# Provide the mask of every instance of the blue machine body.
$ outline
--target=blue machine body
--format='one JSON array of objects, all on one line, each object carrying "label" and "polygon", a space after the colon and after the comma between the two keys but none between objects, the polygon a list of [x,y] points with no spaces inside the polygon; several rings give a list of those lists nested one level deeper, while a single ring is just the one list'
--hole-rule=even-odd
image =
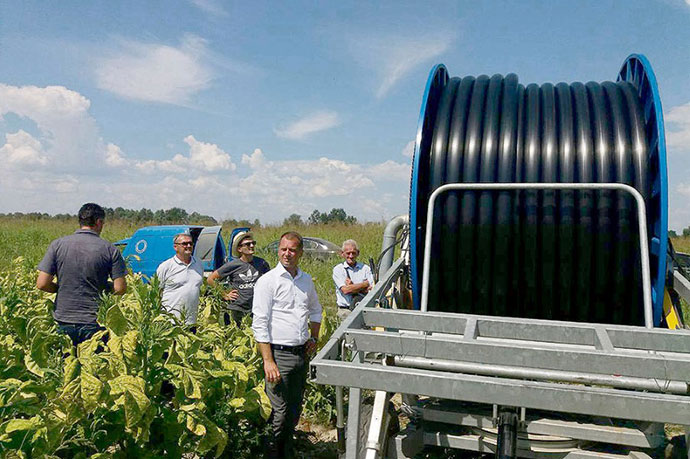
[{"label": "blue machine body", "polygon": [[647,127],[647,138],[649,142],[649,165],[653,177],[651,195],[647,200],[647,216],[650,233],[649,249],[650,254],[654,324],[658,326],[662,322],[663,302],[666,272],[668,237],[668,192],[667,157],[662,105],[655,74],[647,58],[640,54],[631,54],[624,63],[618,75],[618,80],[627,81],[635,86],[643,103],[645,120]]},{"label": "blue machine body", "polygon": [[[636,87],[643,106],[649,147],[649,169],[652,185],[651,194],[647,199],[647,219],[649,231],[650,266],[652,285],[652,297],[654,325],[659,326],[662,320],[668,230],[668,185],[665,134],[660,96],[655,75],[649,62],[645,56],[638,54],[631,54],[625,61],[618,75],[618,80],[627,81]],[[429,152],[439,100],[444,88],[449,80],[448,71],[444,65],[438,64],[431,71],[427,81],[421,107],[416,138],[411,184],[410,203],[410,253],[411,273],[414,307],[419,310],[421,299],[421,280],[424,243],[423,236],[426,223],[426,198],[419,196],[419,190],[425,189],[429,174],[426,168],[428,157],[421,157]]]},{"label": "blue machine body", "polygon": [[191,225],[164,225],[162,226],[149,226],[138,229],[131,237],[115,242],[115,246],[124,246],[122,254],[133,272],[142,274],[147,277],[152,277],[160,263],[175,255],[173,241],[175,234],[184,233],[191,235],[195,243],[194,256],[202,262],[205,272],[209,273],[220,267],[228,259],[227,255],[230,251],[230,247],[226,246],[221,235],[221,226],[208,227]]}]

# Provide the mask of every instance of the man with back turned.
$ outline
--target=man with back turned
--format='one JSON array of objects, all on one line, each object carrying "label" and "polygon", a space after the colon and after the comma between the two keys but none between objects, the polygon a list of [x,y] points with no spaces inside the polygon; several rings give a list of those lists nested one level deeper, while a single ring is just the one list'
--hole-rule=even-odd
[{"label": "man with back turned", "polygon": [[[102,292],[110,292],[120,295],[125,293],[127,286],[125,278],[126,272],[125,263],[118,249],[109,242],[100,237],[105,222],[105,213],[102,207],[93,203],[86,203],[80,209],[78,215],[80,227],[75,233],[52,241],[44,257],[38,266],[37,288],[50,293],[57,293],[53,315],[60,331],[68,335],[75,346],[84,341],[103,328],[99,326],[96,320],[99,306],[99,297]],[[112,279],[112,285],[107,279]]]}]

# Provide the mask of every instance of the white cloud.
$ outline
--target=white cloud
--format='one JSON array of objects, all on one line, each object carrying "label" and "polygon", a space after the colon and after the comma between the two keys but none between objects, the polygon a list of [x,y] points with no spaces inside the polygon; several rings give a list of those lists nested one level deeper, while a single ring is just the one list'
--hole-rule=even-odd
[{"label": "white cloud", "polygon": [[10,133],[6,134],[6,144],[0,148],[0,163],[21,166],[35,166],[37,165],[44,166],[48,163],[48,159],[45,155],[41,143],[25,131],[21,130],[13,134]]},{"label": "white cloud", "polygon": [[406,157],[411,158],[414,156],[415,142],[416,144],[415,140],[412,140],[406,144],[401,153],[402,155]]},{"label": "white cloud", "polygon": [[120,148],[116,145],[112,144],[108,144],[105,155],[105,161],[108,166],[113,167],[125,167],[128,163],[123,154]]},{"label": "white cloud", "polygon": [[690,151],[690,103],[673,107],[664,116],[667,127],[667,142],[670,149],[682,151]]},{"label": "white cloud", "polygon": [[176,104],[184,104],[189,102],[191,96],[207,88],[215,75],[207,60],[207,41],[192,34],[184,36],[179,47],[156,44],[127,41],[123,43],[120,51],[109,57],[98,60],[95,69],[97,84],[100,88],[129,99]]},{"label": "white cloud", "polygon": [[350,46],[352,52],[361,63],[372,70],[378,84],[375,91],[376,98],[384,98],[397,83],[418,66],[432,61],[448,50],[455,38],[455,33],[441,31],[426,35],[420,34],[377,36],[366,34],[351,40]]},{"label": "white cloud", "polygon": [[[192,166],[200,170],[211,172],[223,170],[235,171],[236,165],[231,161],[231,157],[216,145],[214,144],[197,141],[191,134],[183,139],[190,147],[190,153],[189,160]],[[174,158],[174,160],[187,161],[179,155]]]},{"label": "white cloud", "polygon": [[24,121],[28,120],[34,123],[38,133],[32,136],[40,144],[39,155],[47,160],[39,160],[38,164],[48,165],[55,170],[62,172],[78,169],[82,170],[86,161],[92,169],[96,169],[104,163],[106,148],[99,134],[98,126],[89,113],[90,101],[79,93],[61,86],[49,86],[45,87],[27,86],[18,87],[0,83],[0,118],[9,113],[14,113]]},{"label": "white cloud", "polygon": [[231,156],[215,144],[199,141],[192,135],[188,135],[183,140],[189,147],[189,155],[176,154],[171,159],[161,160],[155,160],[151,159],[143,160],[133,160],[132,163],[135,169],[140,172],[146,174],[152,174],[161,172],[186,175],[195,174],[227,172],[235,171],[237,166],[232,161]]},{"label": "white cloud", "polygon": [[409,180],[411,176],[411,166],[407,163],[400,163],[390,160],[385,161],[385,162],[371,166],[367,168],[368,173],[373,179],[384,181],[390,181]]},{"label": "white cloud", "polygon": [[228,14],[220,2],[213,0],[190,0],[192,4],[206,13],[217,16],[227,16]]},{"label": "white cloud", "polygon": [[252,169],[257,169],[264,165],[266,161],[263,153],[261,149],[256,148],[251,155],[242,154],[241,163],[248,166]]},{"label": "white cloud", "polygon": [[340,123],[339,115],[333,111],[324,110],[316,112],[292,123],[284,127],[275,129],[274,132],[278,137],[296,140],[302,139],[311,134],[338,126]]}]

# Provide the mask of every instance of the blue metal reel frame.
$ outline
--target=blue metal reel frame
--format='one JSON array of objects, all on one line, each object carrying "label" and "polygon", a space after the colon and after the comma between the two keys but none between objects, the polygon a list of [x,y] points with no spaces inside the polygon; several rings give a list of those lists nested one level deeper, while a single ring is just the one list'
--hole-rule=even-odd
[{"label": "blue metal reel frame", "polygon": [[[449,79],[446,67],[441,63],[432,68],[428,78],[421,106],[414,152],[410,196],[410,252],[411,274],[414,309],[420,309],[420,301],[421,295],[413,293],[421,290],[422,257],[424,244],[423,235],[420,231],[426,220],[427,202],[419,199],[420,191],[426,186],[428,179],[428,169],[430,146],[438,104],[442,92]],[[428,145],[422,145],[423,140]],[[424,158],[421,153],[425,153]]]},{"label": "blue metal reel frame", "polygon": [[626,81],[635,86],[643,106],[649,146],[649,166],[652,173],[652,188],[647,204],[647,210],[650,239],[650,255],[652,283],[652,300],[655,326],[659,326],[662,318],[663,302],[666,269],[668,237],[668,189],[666,145],[662,106],[655,74],[647,58],[640,54],[631,54],[624,63],[618,75],[618,81]]}]

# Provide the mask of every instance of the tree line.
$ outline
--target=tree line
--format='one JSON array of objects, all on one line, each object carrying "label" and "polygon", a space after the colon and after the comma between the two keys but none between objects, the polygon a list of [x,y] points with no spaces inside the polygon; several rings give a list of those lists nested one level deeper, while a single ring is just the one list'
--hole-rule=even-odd
[{"label": "tree line", "polygon": [[[106,219],[130,222],[136,224],[155,224],[159,225],[168,224],[189,224],[211,226],[220,224],[214,217],[194,212],[189,213],[184,209],[177,207],[164,210],[160,209],[155,211],[145,208],[139,210],[127,209],[120,207],[113,208],[105,207]],[[325,224],[356,224],[357,220],[354,216],[348,215],[343,208],[334,208],[329,212],[314,210],[305,221],[300,214],[293,214],[282,221],[284,226],[299,226]],[[35,212],[26,213],[15,212],[13,213],[0,213],[0,218],[11,219],[49,220],[69,221],[78,219],[76,214],[61,213],[52,215],[47,213]],[[261,227],[261,223],[259,219],[250,220],[229,218],[222,221],[223,226],[234,227],[250,227],[254,228]]]},{"label": "tree line", "polygon": [[681,235],[679,235],[676,231],[672,230],[668,230],[669,237],[677,237],[681,236],[686,237],[690,237],[690,225],[682,230]]}]

